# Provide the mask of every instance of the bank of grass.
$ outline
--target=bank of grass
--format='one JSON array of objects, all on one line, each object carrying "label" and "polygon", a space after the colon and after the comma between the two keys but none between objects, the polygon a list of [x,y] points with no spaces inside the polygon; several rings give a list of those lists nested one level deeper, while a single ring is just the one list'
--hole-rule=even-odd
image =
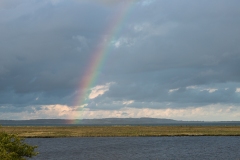
[{"label": "bank of grass", "polygon": [[240,126],[83,126],[67,127],[33,126],[2,126],[0,129],[8,133],[18,134],[18,136],[25,138],[46,138],[69,137],[145,137],[150,136],[148,137],[155,136],[240,136]]}]

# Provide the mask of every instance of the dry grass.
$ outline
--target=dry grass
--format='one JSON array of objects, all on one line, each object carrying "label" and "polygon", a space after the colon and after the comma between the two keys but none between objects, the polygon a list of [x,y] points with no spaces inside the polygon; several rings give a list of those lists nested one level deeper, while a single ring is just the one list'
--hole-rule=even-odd
[{"label": "dry grass", "polygon": [[88,126],[66,127],[56,127],[28,126],[30,127],[22,126],[15,127],[11,126],[2,126],[0,130],[10,133],[18,134],[21,137],[27,138],[34,137],[52,138],[61,137],[129,137],[150,136],[240,136],[240,126]]}]

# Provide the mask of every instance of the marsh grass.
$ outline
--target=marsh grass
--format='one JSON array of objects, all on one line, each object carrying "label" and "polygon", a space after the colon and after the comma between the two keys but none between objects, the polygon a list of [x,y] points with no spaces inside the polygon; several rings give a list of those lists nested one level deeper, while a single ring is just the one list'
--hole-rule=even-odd
[{"label": "marsh grass", "polygon": [[36,126],[17,126],[19,127],[13,126],[4,126],[0,129],[8,133],[18,134],[18,136],[25,138],[46,138],[69,137],[129,137],[160,136],[240,136],[240,126],[80,126],[70,127]]}]

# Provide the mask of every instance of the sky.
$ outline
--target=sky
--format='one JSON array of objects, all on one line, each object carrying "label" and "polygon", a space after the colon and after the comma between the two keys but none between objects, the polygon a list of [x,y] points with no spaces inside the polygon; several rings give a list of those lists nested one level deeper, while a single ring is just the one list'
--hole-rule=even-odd
[{"label": "sky", "polygon": [[187,0],[69,0],[0,0],[0,119],[14,119],[18,120],[54,118],[65,119],[122,118],[138,118],[142,117],[165,118],[178,120],[211,121],[240,121],[240,0],[203,0],[199,1]]}]

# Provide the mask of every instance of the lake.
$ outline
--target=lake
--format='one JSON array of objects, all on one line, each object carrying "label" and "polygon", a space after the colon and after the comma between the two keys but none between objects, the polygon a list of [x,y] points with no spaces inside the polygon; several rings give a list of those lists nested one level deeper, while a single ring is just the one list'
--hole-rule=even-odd
[{"label": "lake", "polygon": [[195,136],[197,137],[189,136],[185,136],[181,137],[110,137],[88,138],[34,138],[24,139],[29,144],[38,146],[37,151],[41,153],[32,160],[39,160],[102,160],[126,160],[124,159],[137,160],[174,160],[180,159],[189,160],[193,160],[213,159],[224,160],[228,159],[235,160],[240,160],[240,137],[228,136]]}]

